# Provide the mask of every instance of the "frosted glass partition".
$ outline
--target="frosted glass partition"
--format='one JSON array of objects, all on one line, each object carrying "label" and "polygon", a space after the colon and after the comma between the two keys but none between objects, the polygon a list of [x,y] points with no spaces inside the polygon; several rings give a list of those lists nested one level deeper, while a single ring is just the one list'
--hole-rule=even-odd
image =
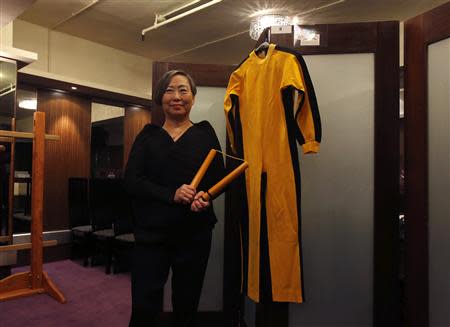
[{"label": "frosted glass partition", "polygon": [[429,293],[430,327],[450,326],[450,193],[450,82],[450,38],[433,44],[428,47],[428,141],[429,211]]},{"label": "frosted glass partition", "polygon": [[322,120],[323,136],[320,154],[301,156],[300,163],[302,182],[302,233],[304,276],[306,302],[299,305],[294,304],[290,306],[290,326],[310,327],[315,326],[372,326],[373,296],[373,254],[374,170],[374,54],[345,54],[343,55],[322,55],[305,57],[315,88]]},{"label": "frosted glass partition", "polygon": [[[223,311],[223,279],[224,257],[224,214],[225,210],[224,195],[222,195],[214,200],[214,208],[218,221],[214,229],[212,247],[202,293],[199,306],[200,311]],[[203,120],[209,121],[215,130],[220,142],[222,148],[225,153],[226,146],[226,125],[223,104],[226,89],[214,87],[197,87],[197,94],[195,100],[195,104],[191,112],[190,117],[193,122],[199,122]],[[164,307],[166,311],[171,311],[171,289],[170,284],[165,288]]]}]

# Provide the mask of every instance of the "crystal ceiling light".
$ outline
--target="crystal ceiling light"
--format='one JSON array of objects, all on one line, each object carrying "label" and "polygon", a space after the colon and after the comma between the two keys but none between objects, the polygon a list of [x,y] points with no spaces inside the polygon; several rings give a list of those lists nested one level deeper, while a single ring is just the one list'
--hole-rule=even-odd
[{"label": "crystal ceiling light", "polygon": [[265,28],[273,26],[282,26],[291,25],[292,20],[290,17],[277,14],[270,14],[266,15],[259,16],[255,19],[251,21],[249,32],[250,37],[255,40],[258,40],[261,34]]}]

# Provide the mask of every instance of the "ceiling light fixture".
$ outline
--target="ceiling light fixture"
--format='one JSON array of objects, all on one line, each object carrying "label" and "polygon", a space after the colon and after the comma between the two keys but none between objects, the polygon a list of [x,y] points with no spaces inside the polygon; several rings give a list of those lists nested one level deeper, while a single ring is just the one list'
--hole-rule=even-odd
[{"label": "ceiling light fixture", "polygon": [[269,14],[267,15],[262,15],[251,21],[249,32],[250,37],[254,40],[258,40],[261,34],[265,28],[275,26],[284,26],[291,25],[292,20],[290,17],[277,14]]},{"label": "ceiling light fixture", "polygon": [[37,108],[37,100],[35,99],[25,99],[27,100],[23,100],[19,101],[19,105],[18,103],[19,108],[30,110],[36,110]]},{"label": "ceiling light fixture", "polygon": [[157,14],[155,16],[155,21],[153,25],[147,28],[142,30],[141,35],[143,41],[147,32],[158,28],[165,25],[182,18],[196,12],[221,2],[222,0],[213,0],[199,6],[186,11],[170,18],[166,20],[166,16],[179,11],[194,4],[199,1],[192,1],[188,3],[183,5],[180,7],[175,9],[170,12],[163,15]]},{"label": "ceiling light fixture", "polygon": [[73,90],[77,90],[77,87],[75,86],[71,86],[72,91]]}]

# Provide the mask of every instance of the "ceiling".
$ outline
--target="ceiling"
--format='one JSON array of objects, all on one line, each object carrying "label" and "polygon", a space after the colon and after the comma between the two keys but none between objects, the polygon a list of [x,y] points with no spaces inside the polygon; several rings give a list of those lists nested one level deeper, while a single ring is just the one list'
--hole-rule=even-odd
[{"label": "ceiling", "polygon": [[[226,0],[188,16],[146,33],[145,40],[141,41],[141,31],[154,23],[156,14],[167,12],[191,1],[187,0],[169,0],[165,1],[143,0],[100,0],[96,2],[91,0],[37,0],[18,18],[32,23],[155,60],[181,62],[235,64],[241,62],[256,43],[247,35],[251,19],[250,15],[258,10],[271,8],[280,13],[292,16],[297,15],[301,24],[317,24],[398,20],[403,21],[449,1],[443,0],[296,0]],[[71,18],[69,17],[94,2],[96,3]]]},{"label": "ceiling", "polygon": [[0,0],[0,28],[6,25],[12,21],[31,5],[35,0],[20,0],[8,1]]}]

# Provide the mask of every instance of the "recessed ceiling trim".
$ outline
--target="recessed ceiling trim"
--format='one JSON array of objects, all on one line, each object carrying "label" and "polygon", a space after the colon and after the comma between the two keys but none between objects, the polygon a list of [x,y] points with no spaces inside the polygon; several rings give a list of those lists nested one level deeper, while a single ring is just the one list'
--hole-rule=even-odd
[{"label": "recessed ceiling trim", "polygon": [[329,7],[334,6],[341,3],[345,2],[347,0],[340,0],[329,3],[325,5],[314,8],[310,10],[299,13],[296,16],[298,17],[306,15],[310,13],[324,9]]},{"label": "recessed ceiling trim", "polygon": [[180,55],[196,50],[200,48],[226,40],[249,32],[249,29],[246,29],[246,30],[230,35],[211,41],[206,42],[192,48],[175,53],[165,57],[160,58],[157,60],[161,61]]},{"label": "recessed ceiling trim", "polygon": [[144,40],[145,34],[149,31],[153,30],[165,25],[182,18],[196,12],[216,4],[224,0],[213,0],[208,2],[197,7],[191,9],[185,12],[175,16],[171,18],[160,23],[158,23],[158,19],[159,15],[157,13],[156,16],[155,23],[151,26],[147,28],[142,30],[141,34],[142,38],[142,40]]},{"label": "recessed ceiling trim", "polygon": [[202,0],[194,0],[187,3],[185,3],[185,4],[178,7],[165,13],[157,15],[157,17],[165,20],[167,16],[171,15],[182,10],[195,4],[201,1]]},{"label": "recessed ceiling trim", "polygon": [[77,16],[91,7],[99,2],[101,0],[93,0],[92,2],[83,7],[77,11],[72,13],[71,14],[70,16],[63,19],[55,24],[48,29],[52,30],[55,29],[55,28],[73,18]]}]

